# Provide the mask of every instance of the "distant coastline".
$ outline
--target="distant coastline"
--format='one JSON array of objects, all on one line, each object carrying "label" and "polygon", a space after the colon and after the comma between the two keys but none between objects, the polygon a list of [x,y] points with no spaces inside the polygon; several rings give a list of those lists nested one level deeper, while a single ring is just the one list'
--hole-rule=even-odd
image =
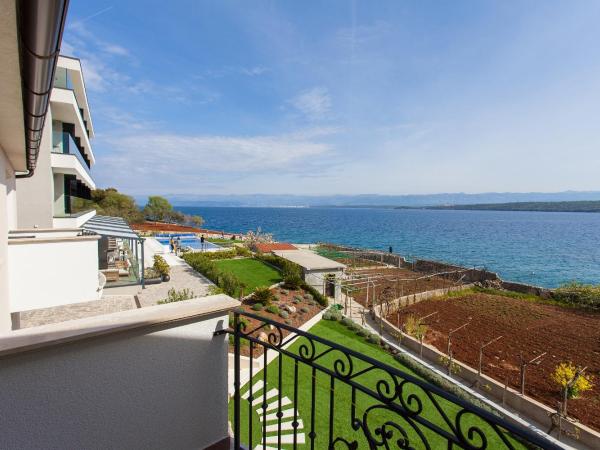
[{"label": "distant coastline", "polygon": [[487,210],[492,211],[516,211],[549,212],[575,212],[600,213],[600,201],[560,201],[558,202],[521,202],[499,203],[474,204],[464,205],[442,205],[417,207],[411,206],[399,206],[394,209],[419,209],[442,210],[474,210],[483,211]]}]

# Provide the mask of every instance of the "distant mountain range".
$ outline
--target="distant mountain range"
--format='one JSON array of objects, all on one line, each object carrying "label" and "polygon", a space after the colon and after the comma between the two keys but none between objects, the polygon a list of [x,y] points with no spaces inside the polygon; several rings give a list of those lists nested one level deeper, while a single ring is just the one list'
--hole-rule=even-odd
[{"label": "distant mountain range", "polygon": [[[499,193],[495,192],[474,194],[460,193],[449,193],[414,195],[377,195],[373,194],[351,195],[325,195],[321,196],[256,194],[242,195],[169,195],[165,196],[176,206],[218,206],[241,207],[407,207],[424,207],[443,206],[495,204],[522,202],[554,202],[577,201],[600,201],[600,191],[563,191],[565,192],[545,193],[536,192],[524,193]],[[141,204],[145,204],[146,197],[135,198]]]}]

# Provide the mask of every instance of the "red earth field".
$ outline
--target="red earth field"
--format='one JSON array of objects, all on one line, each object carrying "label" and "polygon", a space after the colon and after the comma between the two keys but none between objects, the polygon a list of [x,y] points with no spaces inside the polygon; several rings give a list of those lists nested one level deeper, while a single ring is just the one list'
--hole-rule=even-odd
[{"label": "red earth field", "polygon": [[470,293],[458,297],[444,297],[424,301],[401,309],[399,314],[391,314],[388,318],[393,324],[404,323],[410,314],[421,317],[438,310],[438,314],[427,320],[429,328],[425,341],[443,352],[447,351],[447,332],[467,322],[471,322],[467,327],[453,334],[452,345],[454,357],[472,367],[477,368],[480,345],[498,336],[504,337],[485,349],[483,372],[504,383],[507,378],[511,387],[519,388],[519,353],[527,360],[547,351],[539,366],[528,366],[526,373],[526,394],[541,401],[555,409],[560,398],[559,388],[551,379],[551,374],[560,362],[571,362],[577,366],[588,366],[586,373],[595,377],[593,389],[583,394],[581,398],[569,400],[568,409],[569,415],[596,429],[600,429],[600,313],[571,308],[545,302],[483,293]]},{"label": "red earth field", "polygon": [[[364,277],[368,276],[373,277],[375,288],[375,297],[378,298],[386,288],[390,290],[393,298],[427,291],[442,288],[460,285],[460,275],[456,274],[444,276],[428,276],[424,273],[414,271],[404,268],[380,268],[362,269],[354,271]],[[367,301],[367,294],[366,283],[355,285],[354,290],[348,293],[355,300],[365,306]],[[369,291],[369,304],[373,299],[373,288],[370,284]],[[384,279],[378,278],[379,276],[384,276]]]}]

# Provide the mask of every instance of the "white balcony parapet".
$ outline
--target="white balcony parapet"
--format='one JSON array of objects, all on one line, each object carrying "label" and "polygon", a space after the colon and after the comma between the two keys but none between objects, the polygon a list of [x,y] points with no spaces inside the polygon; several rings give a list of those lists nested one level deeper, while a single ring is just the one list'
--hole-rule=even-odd
[{"label": "white balcony parapet", "polygon": [[83,73],[80,59],[67,56],[60,55],[57,64],[57,69],[64,69],[69,72],[70,80],[72,84],[71,88],[74,92],[78,105],[84,110],[84,118],[88,124],[88,128],[90,133],[90,137],[94,138],[94,130],[87,97]]},{"label": "white balcony parapet", "polygon": [[15,312],[38,309],[99,299],[98,262],[98,235],[80,235],[72,231],[56,230],[56,233],[10,233],[8,243],[8,259],[10,263],[9,284],[10,311]]},{"label": "white balcony parapet", "polygon": [[55,153],[51,153],[51,167],[55,173],[60,173],[74,175],[91,189],[95,189],[96,187],[95,183],[88,171],[80,160],[73,154]]},{"label": "white balcony parapet", "polygon": [[226,334],[214,334],[228,326],[228,312],[240,304],[232,298],[224,295],[207,297],[52,324],[0,334],[0,375],[4,388],[0,389],[0,416],[11,425],[3,432],[2,441],[8,447],[73,448],[206,448],[228,438],[227,358],[228,342]]},{"label": "white balcony parapet", "polygon": [[95,159],[87,132],[80,113],[78,104],[73,91],[69,89],[58,88],[54,87],[52,91],[50,99],[51,100],[52,116],[53,120],[59,120],[63,122],[75,124],[75,134],[81,141],[84,151],[90,160],[92,164],[95,164]]},{"label": "white balcony parapet", "polygon": [[55,216],[53,219],[53,226],[56,228],[78,228],[84,225],[85,223],[96,215],[96,210],[89,210],[91,211],[86,211],[79,214],[71,214],[70,216],[60,217]]}]

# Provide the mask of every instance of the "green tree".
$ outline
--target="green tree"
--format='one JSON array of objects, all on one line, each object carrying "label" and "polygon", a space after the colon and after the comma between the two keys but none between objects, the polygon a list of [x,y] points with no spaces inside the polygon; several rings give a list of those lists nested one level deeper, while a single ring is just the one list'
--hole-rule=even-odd
[{"label": "green tree", "polygon": [[105,189],[97,189],[91,192],[91,197],[98,214],[112,216],[121,217],[130,223],[142,222],[144,218],[142,213],[136,204],[133,198],[129,196],[119,192],[114,188],[109,188]]},{"label": "green tree", "polygon": [[172,220],[177,213],[174,211],[172,206],[168,200],[162,197],[158,196],[150,196],[146,205],[143,211],[145,216],[153,220],[163,221],[166,220]]},{"label": "green tree", "polygon": [[184,218],[185,223],[189,224],[198,228],[202,226],[203,222],[203,218],[201,216],[197,215],[185,215]]}]

